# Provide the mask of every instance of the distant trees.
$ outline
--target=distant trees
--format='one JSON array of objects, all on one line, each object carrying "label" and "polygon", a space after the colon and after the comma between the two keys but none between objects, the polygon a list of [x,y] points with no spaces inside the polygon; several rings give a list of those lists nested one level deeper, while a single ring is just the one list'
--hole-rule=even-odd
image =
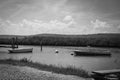
[{"label": "distant trees", "polygon": [[[18,37],[18,44],[25,45],[41,45],[41,41],[42,43],[42,45],[57,46],[86,46],[101,47],[120,47],[120,39],[119,37],[120,35],[116,35],[118,36],[114,35],[114,36],[112,35],[113,36],[102,34],[104,35],[84,35],[86,36],[82,35],[83,36],[78,35],[74,35],[70,36],[71,35],[61,35],[63,36],[59,35],[54,35],[56,36],[52,35],[39,36],[35,35],[37,36],[25,36],[21,38]],[[11,44],[10,41],[11,41],[10,38],[0,38],[0,44]]]}]

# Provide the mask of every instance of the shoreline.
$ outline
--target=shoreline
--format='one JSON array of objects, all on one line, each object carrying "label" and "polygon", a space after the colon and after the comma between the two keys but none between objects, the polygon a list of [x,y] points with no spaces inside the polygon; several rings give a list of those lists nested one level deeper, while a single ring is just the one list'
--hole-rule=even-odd
[{"label": "shoreline", "polygon": [[84,78],[75,76],[69,75],[58,74],[46,71],[44,71],[33,68],[26,66],[15,66],[7,64],[0,64],[0,80],[92,80],[92,78]]},{"label": "shoreline", "polygon": [[[42,45],[44,47],[48,46],[53,47],[79,47],[92,48],[109,48],[120,49],[120,47],[113,47],[105,46],[107,47],[101,46],[72,46],[60,45]],[[41,46],[41,45],[29,44],[17,44],[20,46]],[[10,44],[0,44],[1,45],[3,45],[1,46],[0,47],[4,46],[5,45],[12,45]],[[5,47],[3,47],[3,48],[4,48]]]},{"label": "shoreline", "polygon": [[91,78],[89,73],[88,72],[88,71],[81,69],[76,68],[71,66],[65,67],[67,68],[60,66],[62,67],[58,67],[54,65],[48,65],[35,62],[33,62],[25,58],[24,58],[20,60],[8,59],[6,59],[0,60],[0,64],[7,64],[15,66],[25,66],[37,69],[39,70],[46,71],[54,73],[68,75],[72,75],[85,78]]}]

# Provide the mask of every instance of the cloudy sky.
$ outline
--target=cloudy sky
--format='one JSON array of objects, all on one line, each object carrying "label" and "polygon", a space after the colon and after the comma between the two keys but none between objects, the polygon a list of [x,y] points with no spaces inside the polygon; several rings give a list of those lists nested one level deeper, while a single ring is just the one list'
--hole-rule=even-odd
[{"label": "cloudy sky", "polygon": [[119,33],[120,31],[120,0],[0,0],[0,35],[5,34],[27,35],[35,34],[48,33],[67,34],[85,34],[104,33]]}]

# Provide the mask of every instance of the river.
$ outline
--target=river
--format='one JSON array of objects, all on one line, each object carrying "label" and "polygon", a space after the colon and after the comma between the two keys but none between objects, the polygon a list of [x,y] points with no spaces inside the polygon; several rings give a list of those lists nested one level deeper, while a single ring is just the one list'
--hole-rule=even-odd
[{"label": "river", "polygon": [[[10,54],[9,55],[9,51],[8,53],[9,48],[0,48],[0,59],[8,59],[6,58],[18,59],[27,58],[33,61],[34,62],[39,62],[45,64],[50,64],[58,66],[65,66],[63,67],[72,66],[78,68],[82,68],[87,70],[89,71],[98,70],[115,69],[120,69],[120,49],[114,48],[95,48],[93,49],[109,50],[111,52],[112,56],[106,56],[108,57],[100,56],[102,57],[98,56],[100,57],[92,56],[86,56],[88,57],[82,56],[75,56],[71,55],[73,52],[73,50],[78,49],[88,49],[92,47],[66,47],[56,46],[58,47],[54,46],[43,46],[43,50],[41,52],[40,46],[20,46],[18,47],[25,48],[33,48],[33,52],[31,53],[22,53],[16,54],[18,53]],[[57,53],[55,53],[56,50],[60,51]]]}]

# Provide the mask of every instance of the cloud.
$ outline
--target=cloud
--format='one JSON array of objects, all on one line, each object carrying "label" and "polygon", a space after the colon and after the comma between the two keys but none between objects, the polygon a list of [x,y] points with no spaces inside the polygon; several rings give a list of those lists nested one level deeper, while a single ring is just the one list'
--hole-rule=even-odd
[{"label": "cloud", "polygon": [[[11,19],[16,21],[17,19],[20,20],[25,19],[23,18],[30,19],[36,18],[38,19],[49,20],[61,17],[62,16],[64,16],[62,12],[64,12],[64,7],[63,7],[65,3],[68,0],[9,0],[11,1],[7,0],[3,1],[0,0],[0,15],[3,19],[8,20],[6,19]],[[1,4],[2,1],[4,4]]]},{"label": "cloud", "polygon": [[111,27],[109,23],[108,25],[108,23],[104,21],[104,22],[97,19],[95,21],[91,21],[92,26],[95,28],[107,28]]},{"label": "cloud", "polygon": [[97,12],[97,11],[101,13],[110,13],[119,12],[120,10],[119,6],[120,8],[120,0],[73,0],[75,1],[71,0],[68,0],[67,4],[68,6],[72,6],[72,8],[76,9],[74,11],[80,12],[81,11],[88,11],[86,12],[90,11],[94,11]]},{"label": "cloud", "polygon": [[[90,19],[93,20],[95,20],[97,17],[97,19],[106,20],[119,20],[120,22],[120,0],[69,0],[66,2],[66,6],[69,11],[70,12],[76,15],[77,18],[78,17],[79,19],[82,18],[83,20],[87,20],[83,22],[85,22]],[[84,15],[83,17],[81,14],[82,12]],[[76,13],[77,14],[79,15],[77,16]],[[80,15],[82,16],[79,16]]]},{"label": "cloud", "polygon": [[72,16],[67,15],[66,17],[65,15],[65,19],[64,17],[63,21],[69,21],[73,20]]},{"label": "cloud", "polygon": [[91,25],[90,28],[91,26],[91,31],[95,33],[119,33],[120,31],[118,24],[116,27],[114,24],[107,23],[109,22],[99,20],[99,19],[94,20],[96,21],[91,21]]},{"label": "cloud", "polygon": [[95,21],[91,21],[90,24],[85,25],[81,26],[78,25],[78,23],[76,23],[73,17],[69,15],[66,15],[61,21],[56,19],[52,20],[45,22],[47,21],[44,21],[37,19],[30,20],[26,19],[24,19],[19,22],[14,22],[9,20],[5,20],[5,21],[1,19],[0,20],[0,34],[10,34],[15,35],[13,34],[24,35],[30,35],[34,34],[47,33],[64,34],[86,34],[101,33],[105,33],[118,32],[119,34],[120,30],[120,26],[119,26],[120,24],[116,26],[113,25],[108,23],[108,22],[97,19]]},{"label": "cloud", "polygon": [[120,20],[119,18],[120,14],[120,0],[0,0],[0,15],[3,19],[8,20],[6,19],[17,21],[17,20],[20,21],[24,19],[24,18],[29,20],[36,19],[47,21],[54,20],[59,20],[63,19],[64,16],[67,15],[65,19],[66,20],[67,20],[74,18],[70,16],[70,15],[74,15],[75,18],[76,15],[76,18],[77,22],[81,22],[81,24],[88,24],[87,22],[91,20],[93,20],[97,18],[102,20],[102,18],[116,19]]},{"label": "cloud", "polygon": [[12,34],[27,35],[35,34],[46,33],[52,33],[65,34],[70,33],[72,29],[69,29],[70,26],[73,26],[73,22],[74,24],[73,20],[68,21],[67,23],[63,21],[57,20],[51,20],[47,22],[40,20],[36,19],[32,20],[24,19],[20,22],[18,22],[16,23],[9,20],[3,21],[2,19],[0,22],[0,34]]},{"label": "cloud", "polygon": [[72,16],[68,15],[64,17],[63,22],[67,23],[70,28],[71,26],[71,28],[75,27],[76,23],[76,22]]},{"label": "cloud", "polygon": [[119,23],[118,28],[120,31],[120,25]]}]

